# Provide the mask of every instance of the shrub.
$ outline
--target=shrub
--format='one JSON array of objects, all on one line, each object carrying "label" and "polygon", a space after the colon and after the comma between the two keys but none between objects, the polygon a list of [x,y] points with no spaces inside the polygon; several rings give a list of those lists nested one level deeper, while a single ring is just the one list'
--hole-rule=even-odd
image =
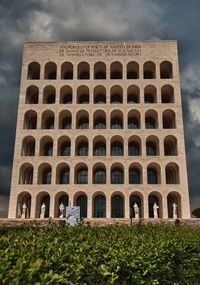
[{"label": "shrub", "polygon": [[84,226],[68,227],[58,227],[54,225],[50,225],[44,228],[26,226],[18,228],[0,228],[0,284],[28,285],[31,284],[66,284],[70,285],[81,284],[101,285],[138,284],[199,284],[200,276],[200,269],[199,265],[200,257],[200,229],[195,229],[184,227],[178,227],[162,225],[136,225],[131,227],[123,225],[119,226],[97,227]]}]

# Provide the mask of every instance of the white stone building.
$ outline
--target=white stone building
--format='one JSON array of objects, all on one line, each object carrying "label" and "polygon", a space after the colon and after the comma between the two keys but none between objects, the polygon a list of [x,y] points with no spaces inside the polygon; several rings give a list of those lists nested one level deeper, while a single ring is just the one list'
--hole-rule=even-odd
[{"label": "white stone building", "polygon": [[26,205],[25,218],[39,218],[42,204],[46,204],[45,217],[59,218],[59,206],[61,202],[65,205],[80,205],[81,217],[96,218],[124,218],[134,217],[133,204],[138,203],[140,217],[145,218],[153,217],[153,203],[159,205],[158,218],[172,218],[172,203],[176,203],[178,218],[190,218],[190,212],[181,102],[178,58],[176,41],[76,42],[31,42],[25,43],[23,59],[14,158],[9,208],[9,218],[22,218],[22,205]]}]

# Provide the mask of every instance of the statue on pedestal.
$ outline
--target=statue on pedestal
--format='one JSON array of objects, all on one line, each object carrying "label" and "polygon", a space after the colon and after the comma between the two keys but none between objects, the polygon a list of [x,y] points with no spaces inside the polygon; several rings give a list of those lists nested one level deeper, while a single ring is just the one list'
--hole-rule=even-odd
[{"label": "statue on pedestal", "polygon": [[173,218],[176,219],[177,219],[178,215],[177,217],[177,204],[175,203],[172,204],[173,214]]},{"label": "statue on pedestal", "polygon": [[156,202],[155,202],[153,206],[153,214],[154,218],[158,218],[158,211],[159,207]]},{"label": "statue on pedestal", "polygon": [[61,202],[60,206],[59,207],[60,214],[59,218],[64,218],[64,211],[65,207],[63,203]]},{"label": "statue on pedestal", "polygon": [[134,209],[135,218],[138,219],[139,217],[139,208],[137,204],[138,203],[134,203],[133,207]]},{"label": "statue on pedestal", "polygon": [[45,214],[46,206],[44,202],[41,206],[41,209],[40,218],[44,218]]},{"label": "statue on pedestal", "polygon": [[26,213],[27,207],[25,202],[22,206],[22,211],[21,218],[25,219],[26,217]]}]

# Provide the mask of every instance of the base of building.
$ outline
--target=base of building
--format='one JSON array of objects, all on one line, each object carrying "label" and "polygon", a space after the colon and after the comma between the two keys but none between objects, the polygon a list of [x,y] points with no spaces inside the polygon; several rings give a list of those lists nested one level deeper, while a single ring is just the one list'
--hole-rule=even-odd
[{"label": "base of building", "polygon": [[[83,224],[88,225],[96,226],[117,225],[125,224],[130,225],[141,223],[142,224],[146,224],[150,223],[155,224],[173,224],[180,225],[178,224],[185,225],[195,227],[200,227],[200,218],[180,219],[163,219],[157,218],[159,219],[151,218],[134,219],[122,218],[86,218],[83,220]],[[65,225],[65,219],[53,218],[48,218],[42,219],[38,218],[34,219],[19,219],[3,218],[1,219],[0,220],[0,227],[4,226],[9,227],[13,227],[25,225],[42,226],[46,226],[50,224],[53,224],[61,226],[61,225]]]}]

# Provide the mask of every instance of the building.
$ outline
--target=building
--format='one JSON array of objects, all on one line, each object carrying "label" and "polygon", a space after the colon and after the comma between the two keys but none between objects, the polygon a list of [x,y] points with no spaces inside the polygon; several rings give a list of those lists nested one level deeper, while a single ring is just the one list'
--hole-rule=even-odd
[{"label": "building", "polygon": [[[9,209],[9,218],[40,218],[42,203],[46,206],[45,217],[59,218],[59,204],[79,205],[82,217],[94,218],[103,217],[109,218],[134,217],[133,204],[139,205],[140,217],[146,218],[153,217],[153,204],[158,205],[158,218],[173,218],[173,203],[177,204],[177,214],[179,218],[190,218],[190,211],[181,103],[179,69],[176,41],[76,42],[26,42],[24,48],[14,158]],[[22,216],[22,206],[25,202],[25,212]]]}]

